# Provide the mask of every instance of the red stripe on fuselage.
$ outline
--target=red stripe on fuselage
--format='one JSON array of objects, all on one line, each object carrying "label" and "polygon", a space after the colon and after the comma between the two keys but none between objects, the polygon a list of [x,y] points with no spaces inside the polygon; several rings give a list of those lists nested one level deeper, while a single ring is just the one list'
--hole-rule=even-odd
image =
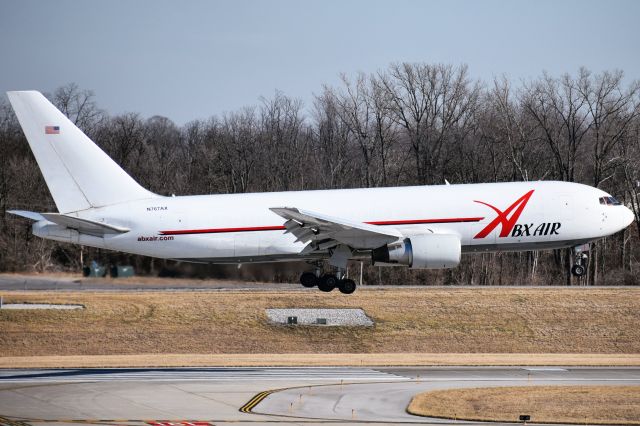
[{"label": "red stripe on fuselage", "polygon": [[266,231],[284,230],[287,229],[283,226],[261,226],[259,227],[247,227],[225,228],[198,229],[188,230],[176,230],[160,231],[160,234],[165,235],[173,235],[196,234],[225,233],[236,232]]},{"label": "red stripe on fuselage", "polygon": [[469,218],[451,218],[429,219],[407,220],[381,221],[376,221],[364,222],[372,225],[400,225],[423,224],[453,223],[478,222],[485,217],[471,217]]},{"label": "red stripe on fuselage", "polygon": [[[160,231],[160,235],[180,235],[203,234],[242,232],[268,231],[285,230],[285,226],[261,226],[257,227],[245,227],[223,228],[198,229],[184,230],[174,230]],[[479,222],[485,217],[471,217],[469,218],[451,218],[429,219],[400,220],[386,221],[376,221],[364,222],[368,224],[384,226],[387,225],[402,225],[425,224],[454,223]]]}]

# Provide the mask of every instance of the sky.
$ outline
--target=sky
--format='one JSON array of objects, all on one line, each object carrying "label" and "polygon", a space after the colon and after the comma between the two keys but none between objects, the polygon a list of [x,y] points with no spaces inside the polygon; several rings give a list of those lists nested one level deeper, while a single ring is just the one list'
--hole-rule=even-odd
[{"label": "sky", "polygon": [[139,112],[144,117],[163,115],[180,124],[260,103],[260,97],[272,97],[277,90],[303,101],[308,107],[325,84],[337,85],[340,72],[353,77],[357,72],[374,73],[394,62],[468,64],[472,77],[487,81],[504,74],[515,82],[536,78],[546,71],[554,75],[577,72],[581,65],[595,71],[622,69],[628,81],[640,78],[640,1],[545,0],[529,1],[482,1],[276,0],[182,1],[0,0],[0,91],[35,89],[46,93],[71,82],[95,92],[97,104],[110,113]]}]

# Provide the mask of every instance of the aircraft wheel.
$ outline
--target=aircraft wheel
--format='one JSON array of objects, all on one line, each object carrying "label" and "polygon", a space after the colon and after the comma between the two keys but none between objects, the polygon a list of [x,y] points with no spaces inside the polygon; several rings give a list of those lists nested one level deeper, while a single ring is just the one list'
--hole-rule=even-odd
[{"label": "aircraft wheel", "polygon": [[571,272],[574,276],[579,277],[583,276],[586,272],[586,268],[584,266],[580,265],[574,265],[571,270]]},{"label": "aircraft wheel", "polygon": [[326,292],[330,292],[336,287],[338,283],[338,279],[335,275],[327,274],[322,276],[318,282],[318,287],[321,291]]},{"label": "aircraft wheel", "polygon": [[308,272],[306,272],[301,275],[300,279],[300,283],[305,287],[310,288],[315,287],[318,283],[318,279],[314,273]]},{"label": "aircraft wheel", "polygon": [[352,294],[356,289],[356,284],[353,280],[349,279],[345,279],[340,282],[340,283],[338,287],[341,293],[346,294]]}]

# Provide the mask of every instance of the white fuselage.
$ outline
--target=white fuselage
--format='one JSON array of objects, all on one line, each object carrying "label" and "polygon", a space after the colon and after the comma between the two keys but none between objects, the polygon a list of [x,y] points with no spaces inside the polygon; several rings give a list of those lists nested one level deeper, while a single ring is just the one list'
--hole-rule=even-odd
[{"label": "white fuselage", "polygon": [[463,252],[510,251],[561,248],[583,244],[622,230],[632,222],[634,216],[627,207],[601,204],[598,199],[609,195],[598,189],[575,183],[544,181],[536,182],[473,184],[238,194],[152,198],[85,210],[73,214],[80,218],[128,228],[129,232],[98,237],[67,230],[58,235],[34,224],[34,233],[42,237],[149,256],[198,262],[229,263],[299,260],[317,257],[318,253],[311,255],[300,254],[306,244],[296,241],[294,236],[284,232],[284,219],[268,209],[275,207],[293,206],[357,222],[362,222],[382,227],[393,227],[406,237],[430,232],[459,235]]}]

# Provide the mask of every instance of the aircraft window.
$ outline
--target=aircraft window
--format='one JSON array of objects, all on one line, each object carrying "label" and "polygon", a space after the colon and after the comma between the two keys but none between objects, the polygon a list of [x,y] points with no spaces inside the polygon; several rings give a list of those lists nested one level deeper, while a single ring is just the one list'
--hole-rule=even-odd
[{"label": "aircraft window", "polygon": [[608,197],[610,205],[621,205],[622,203],[620,201],[613,197]]},{"label": "aircraft window", "polygon": [[621,205],[622,203],[614,197],[608,196],[606,197],[600,197],[599,199],[599,203],[603,205]]}]

